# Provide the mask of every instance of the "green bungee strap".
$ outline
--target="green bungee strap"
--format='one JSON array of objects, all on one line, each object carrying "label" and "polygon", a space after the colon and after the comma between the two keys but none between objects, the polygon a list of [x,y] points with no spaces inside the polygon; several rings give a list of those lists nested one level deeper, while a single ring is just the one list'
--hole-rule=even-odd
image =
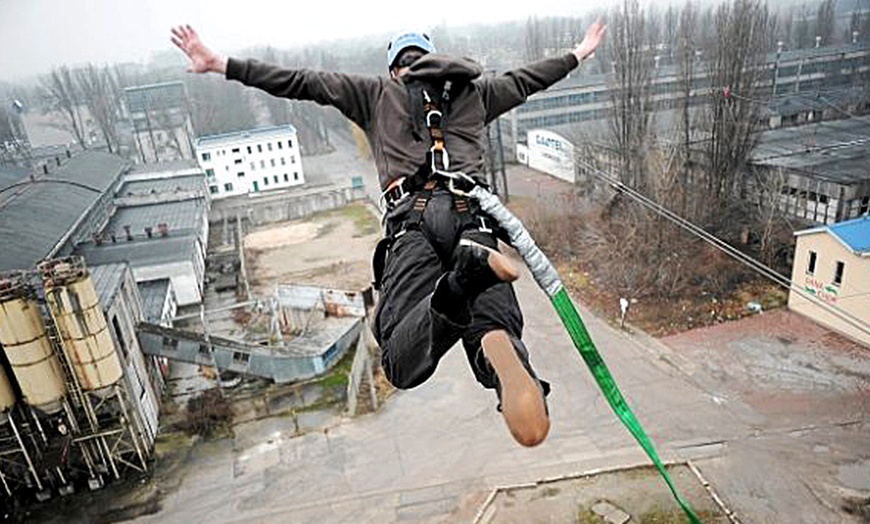
[{"label": "green bungee strap", "polygon": [[680,495],[648,436],[625,400],[610,372],[596,348],[581,318],[569,296],[557,272],[546,256],[535,243],[520,221],[501,203],[497,197],[481,187],[477,185],[468,194],[478,200],[482,210],[494,218],[508,234],[514,247],[519,251],[532,273],[537,283],[547,294],[569,334],[577,350],[583,359],[609,404],[622,423],[634,437],[649,457],[669,488],[673,496],[688,518],[691,524],[701,524],[700,520],[694,512],[690,504]]}]

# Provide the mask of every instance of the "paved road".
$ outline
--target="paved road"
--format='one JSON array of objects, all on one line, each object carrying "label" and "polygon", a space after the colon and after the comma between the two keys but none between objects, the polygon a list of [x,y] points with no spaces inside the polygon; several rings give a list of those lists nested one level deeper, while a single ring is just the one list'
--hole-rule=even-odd
[{"label": "paved road", "polygon": [[[553,424],[547,443],[535,449],[524,449],[514,444],[495,409],[495,396],[477,386],[460,351],[453,349],[430,381],[413,391],[399,392],[376,414],[345,421],[327,430],[291,439],[288,424],[276,418],[238,427],[236,440],[208,444],[195,449],[179,487],[163,499],[161,512],[136,522],[184,523],[201,522],[438,522],[467,520],[493,486],[607,466],[646,462],[643,455],[609,410],[545,297],[526,274],[516,286],[527,319],[526,338],[539,373],[555,385],[549,400]],[[835,404],[827,404],[824,415],[815,410],[778,417],[775,407],[762,411],[743,393],[737,394],[726,374],[712,379],[709,370],[691,358],[642,335],[628,335],[585,311],[581,312],[621,388],[665,458],[695,458],[731,506],[751,522],[839,522],[846,518],[822,483],[838,478],[838,465],[858,464],[867,459],[870,441],[866,410],[838,412]],[[342,169],[357,169],[351,156]]]}]

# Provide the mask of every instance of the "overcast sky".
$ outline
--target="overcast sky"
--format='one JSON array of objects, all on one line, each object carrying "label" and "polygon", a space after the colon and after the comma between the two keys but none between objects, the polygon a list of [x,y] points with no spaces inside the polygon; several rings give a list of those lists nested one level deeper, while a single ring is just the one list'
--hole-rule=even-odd
[{"label": "overcast sky", "polygon": [[[237,0],[232,2],[211,0],[0,0],[0,81],[13,81],[48,70],[55,65],[92,62],[99,63],[144,60],[151,52],[171,49],[169,30],[172,25],[188,22],[196,28],[207,44],[218,50],[234,50],[256,45],[271,45],[279,48],[345,37],[394,32],[406,28],[428,28],[443,21],[449,26],[523,19],[534,13],[539,17],[580,15],[591,6],[600,8],[604,3],[591,0],[510,0],[506,1],[466,0],[403,1],[395,0],[352,1],[346,0]],[[605,0],[608,5],[616,0]]]}]

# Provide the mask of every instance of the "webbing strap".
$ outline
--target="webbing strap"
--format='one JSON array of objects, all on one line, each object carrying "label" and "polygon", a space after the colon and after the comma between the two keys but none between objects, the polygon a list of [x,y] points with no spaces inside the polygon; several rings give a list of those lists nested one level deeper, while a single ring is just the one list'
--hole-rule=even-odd
[{"label": "webbing strap", "polygon": [[477,200],[482,210],[496,220],[509,237],[512,245],[517,249],[530,269],[537,283],[547,294],[569,334],[575,347],[580,354],[612,409],[620,420],[644,450],[666,483],[674,497],[692,524],[701,524],[700,520],[694,512],[691,506],[679,493],[642,426],[626,402],[610,372],[596,348],[578,313],[554,267],[536,244],[518,218],[509,211],[495,195],[479,186],[473,188],[468,194]]}]

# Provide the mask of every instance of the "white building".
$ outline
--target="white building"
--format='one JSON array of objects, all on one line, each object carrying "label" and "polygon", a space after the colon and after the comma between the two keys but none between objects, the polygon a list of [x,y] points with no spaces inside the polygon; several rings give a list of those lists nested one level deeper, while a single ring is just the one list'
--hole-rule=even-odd
[{"label": "white building", "polygon": [[196,139],[196,157],[206,174],[209,190],[213,199],[286,188],[304,184],[304,179],[296,129],[291,125],[283,125],[202,137]]}]

